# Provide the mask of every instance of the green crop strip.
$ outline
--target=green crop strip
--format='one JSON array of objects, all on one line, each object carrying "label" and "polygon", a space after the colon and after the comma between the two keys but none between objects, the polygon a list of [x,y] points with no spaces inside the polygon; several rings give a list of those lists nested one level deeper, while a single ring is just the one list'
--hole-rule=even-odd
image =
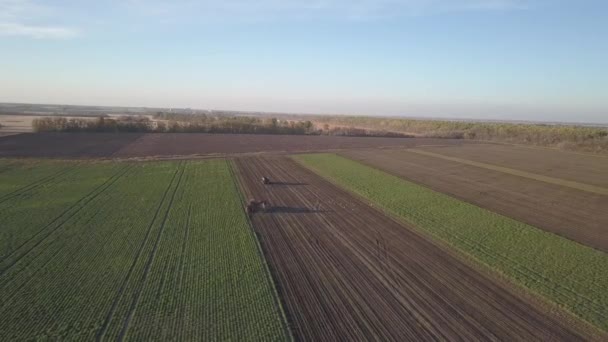
[{"label": "green crop strip", "polygon": [[295,155],[297,161],[338,185],[379,205],[390,213],[444,241],[528,288],[602,329],[608,330],[608,255],[604,253],[464,202],[351,160],[332,154]]},{"label": "green crop strip", "polygon": [[[0,204],[2,240],[0,261],[0,340],[205,340],[288,340],[280,310],[276,303],[272,286],[246,219],[228,163],[222,160],[194,162],[125,163],[62,163],[41,161],[24,165],[13,162],[0,171],[0,188],[8,189],[3,193],[14,197]],[[21,176],[18,167],[26,167],[33,176],[19,181],[18,187],[4,184]]]}]

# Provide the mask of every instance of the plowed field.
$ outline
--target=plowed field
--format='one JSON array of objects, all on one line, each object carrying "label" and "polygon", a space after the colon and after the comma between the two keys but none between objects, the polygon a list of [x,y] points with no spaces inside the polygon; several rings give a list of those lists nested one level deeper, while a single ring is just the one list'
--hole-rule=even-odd
[{"label": "plowed field", "polygon": [[136,133],[113,134],[115,133],[25,133],[23,134],[0,137],[0,157],[20,157],[43,158],[100,158],[109,157],[124,147],[135,141],[143,135]]},{"label": "plowed field", "polygon": [[465,201],[501,214],[603,251],[608,251],[608,196],[526,178],[420,154],[394,150],[392,151],[349,151],[340,153],[347,157],[406,179],[426,186],[434,190],[445,193]]},{"label": "plowed field", "polygon": [[445,145],[462,144],[461,140],[414,138],[348,137],[324,136],[268,135],[226,134],[179,133],[142,134],[133,133],[27,133],[14,136],[0,137],[0,157],[85,158],[148,158],[152,157],[167,158],[185,156],[200,156],[268,152],[303,152],[366,148],[399,147],[410,147],[430,145]]},{"label": "plowed field", "polygon": [[117,157],[173,156],[186,155],[227,154],[265,152],[300,152],[372,147],[411,147],[423,145],[454,144],[460,144],[461,141],[453,140],[405,138],[353,137],[319,136],[278,135],[253,135],[182,133],[166,133],[164,134],[148,134],[126,147],[116,154]]},{"label": "plowed field", "polygon": [[487,163],[534,173],[571,181],[604,187],[608,187],[608,157],[600,155],[595,155],[532,147],[517,146],[494,144],[468,144],[460,147],[425,147],[424,150],[452,157],[457,157],[473,161]]},{"label": "plowed field", "polygon": [[[252,221],[272,272],[296,338],[302,340],[478,340],[500,339],[505,340],[580,340],[594,338],[573,322],[565,322],[552,310],[530,298],[522,298],[509,286],[478,271],[447,250],[438,246],[409,227],[397,222],[287,158],[243,158],[236,161],[241,185],[246,195],[252,198],[268,200],[272,206],[270,211],[252,214]],[[261,176],[269,176],[274,184],[264,186],[260,181]]]}]

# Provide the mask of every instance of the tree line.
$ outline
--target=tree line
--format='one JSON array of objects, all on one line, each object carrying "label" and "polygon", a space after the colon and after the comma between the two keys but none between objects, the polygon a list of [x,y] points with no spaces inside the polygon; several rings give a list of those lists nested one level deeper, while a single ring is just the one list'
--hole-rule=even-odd
[{"label": "tree line", "polygon": [[116,118],[111,118],[104,116],[93,118],[46,117],[34,119],[32,125],[35,132],[114,132],[167,133],[207,133],[240,134],[271,134],[294,135],[320,135],[343,136],[372,137],[410,137],[403,133],[347,127],[317,128],[310,120],[288,120],[273,118],[264,118],[241,116],[212,116],[203,114],[197,115],[158,112],[152,121],[148,116],[124,116]]},{"label": "tree line", "polygon": [[335,117],[325,116],[314,119],[317,124],[328,125],[348,126],[404,133],[422,137],[449,138],[491,141],[552,147],[564,149],[600,153],[608,153],[608,127],[594,127],[570,125],[529,124],[509,123],[493,123],[410,119],[394,118],[348,117]]},{"label": "tree line", "polygon": [[299,135],[314,134],[313,124],[309,121],[287,121],[274,118],[266,119],[243,117],[224,117],[200,118],[195,120],[179,121],[174,118],[170,120],[153,120],[143,116],[126,116],[115,119],[102,116],[94,119],[80,118],[50,117],[38,118],[32,121],[32,126],[35,132],[121,132],[174,133],[229,133],[252,134],[294,134]]}]

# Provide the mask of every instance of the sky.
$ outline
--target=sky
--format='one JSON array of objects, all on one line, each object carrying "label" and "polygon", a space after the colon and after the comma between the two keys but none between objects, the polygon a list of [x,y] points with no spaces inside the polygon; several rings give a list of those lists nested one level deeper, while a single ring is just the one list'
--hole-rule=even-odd
[{"label": "sky", "polygon": [[166,107],[307,113],[393,115],[421,117],[587,122],[608,123],[608,1],[516,0],[209,0],[196,1],[126,0],[58,0],[0,0],[0,102]]}]

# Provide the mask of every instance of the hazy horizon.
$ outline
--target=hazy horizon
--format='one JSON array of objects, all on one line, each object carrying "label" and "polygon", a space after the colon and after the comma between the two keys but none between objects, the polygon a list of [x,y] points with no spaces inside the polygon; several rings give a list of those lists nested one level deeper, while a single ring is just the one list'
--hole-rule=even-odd
[{"label": "hazy horizon", "polygon": [[215,1],[101,1],[93,3],[70,1],[0,0],[0,75],[0,102],[13,102],[115,106],[192,108],[271,112],[400,116],[457,119],[547,121],[551,122],[608,123],[608,47],[605,41],[608,31],[607,4],[601,1],[497,0],[367,0],[351,2],[341,0],[289,1],[264,0],[253,3],[241,0]]}]

